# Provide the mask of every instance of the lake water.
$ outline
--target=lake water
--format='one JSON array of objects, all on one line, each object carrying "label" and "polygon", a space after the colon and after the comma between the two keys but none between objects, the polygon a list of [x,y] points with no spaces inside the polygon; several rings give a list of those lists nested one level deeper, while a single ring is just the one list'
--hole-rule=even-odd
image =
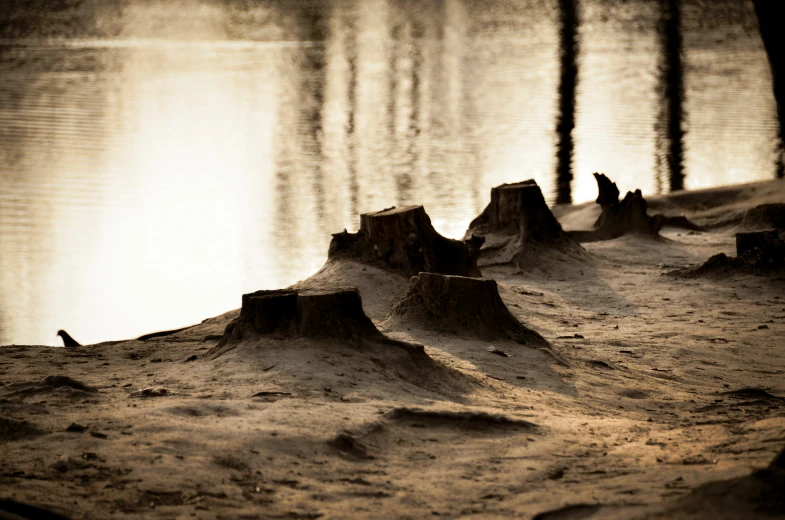
[{"label": "lake water", "polygon": [[[550,201],[554,198],[555,138],[559,54],[557,0],[364,0],[306,1],[112,0],[75,3],[38,1],[50,10],[0,8],[0,344],[61,344],[55,333],[62,327],[83,343],[131,337],[155,330],[185,326],[239,306],[242,292],[285,286],[310,275],[324,263],[331,233],[359,226],[359,213],[402,204],[423,203],[438,232],[458,238],[487,202],[491,186],[534,177]],[[668,189],[658,117],[663,102],[658,77],[662,43],[658,31],[658,1],[582,0],[573,198],[577,203],[595,198],[594,170],[607,173],[624,190],[640,187],[647,194]],[[686,188],[695,188],[773,178],[776,123],[768,66],[750,1],[685,1],[683,10],[686,96]]]}]

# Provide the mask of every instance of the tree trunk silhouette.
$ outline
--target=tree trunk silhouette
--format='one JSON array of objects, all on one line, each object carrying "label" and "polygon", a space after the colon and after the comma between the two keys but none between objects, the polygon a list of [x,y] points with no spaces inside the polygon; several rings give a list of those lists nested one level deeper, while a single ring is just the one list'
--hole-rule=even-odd
[{"label": "tree trunk silhouette", "polygon": [[557,153],[557,203],[571,203],[571,182],[573,178],[572,165],[574,146],[572,132],[575,126],[575,102],[578,77],[578,69],[577,65],[578,47],[577,35],[579,22],[577,0],[559,0],[561,23],[560,41],[561,51],[560,60],[559,107],[556,129],[558,138]]},{"label": "tree trunk silhouette", "polygon": [[784,153],[785,149],[783,142],[783,127],[785,127],[785,36],[782,25],[782,14],[783,4],[782,0],[753,0],[754,7],[758,18],[761,36],[766,50],[772,73],[774,97],[776,102],[779,125],[777,140],[776,174],[779,179],[785,177]]},{"label": "tree trunk silhouette", "polygon": [[662,0],[662,24],[661,31],[663,42],[663,59],[662,66],[663,100],[664,108],[661,112],[661,117],[665,118],[661,125],[665,131],[668,149],[666,155],[666,161],[670,177],[670,190],[674,191],[684,189],[684,127],[683,123],[684,115],[683,105],[685,94],[683,76],[683,43],[681,27],[681,0]]}]

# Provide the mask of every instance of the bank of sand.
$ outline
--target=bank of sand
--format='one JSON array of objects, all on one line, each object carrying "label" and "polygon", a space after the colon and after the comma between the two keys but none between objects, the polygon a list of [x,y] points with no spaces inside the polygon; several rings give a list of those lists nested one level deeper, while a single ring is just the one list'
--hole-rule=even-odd
[{"label": "bank of sand", "polygon": [[[510,341],[476,339],[457,330],[429,330],[387,318],[391,304],[406,293],[408,278],[346,260],[330,262],[299,288],[359,287],[366,313],[388,337],[422,344],[438,367],[426,382],[392,359],[384,363],[335,342],[272,339],[213,358],[209,354],[237,310],[176,334],[146,341],[109,342],[72,349],[6,345],[0,351],[0,498],[39,505],[74,518],[404,518],[447,517],[500,518],[754,518],[785,511],[782,493],[766,494],[779,472],[750,473],[768,466],[785,443],[785,274],[754,275],[731,271],[708,277],[673,277],[665,273],[702,262],[718,252],[734,255],[734,236],[745,210],[758,204],[785,201],[785,181],[774,181],[651,198],[650,210],[686,215],[710,231],[697,233],[664,228],[661,239],[632,235],[583,245],[590,254],[587,261],[545,264],[525,272],[503,267],[484,267],[483,274],[498,281],[500,295],[513,314],[549,341],[555,354]],[[594,203],[553,210],[566,229],[588,229],[599,212]],[[131,393],[145,387],[166,387],[168,396],[134,398]],[[64,375],[98,390],[76,389],[45,377]],[[87,428],[82,433],[66,431],[73,422]]]}]

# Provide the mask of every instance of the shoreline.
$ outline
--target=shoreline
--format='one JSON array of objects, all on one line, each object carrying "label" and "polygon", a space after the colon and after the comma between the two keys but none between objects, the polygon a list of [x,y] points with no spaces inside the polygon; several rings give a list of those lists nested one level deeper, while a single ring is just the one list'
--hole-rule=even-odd
[{"label": "shoreline", "polygon": [[[247,340],[223,355],[210,354],[239,310],[233,310],[168,336],[96,344],[70,349],[34,346],[0,347],[0,419],[8,421],[0,425],[0,498],[35,504],[77,518],[232,518],[403,517],[444,516],[554,518],[571,512],[580,518],[757,518],[741,495],[701,487],[711,482],[750,478],[750,471],[768,466],[785,444],[785,355],[779,341],[785,331],[785,278],[738,272],[695,278],[664,276],[675,269],[699,265],[716,253],[735,254],[734,234],[746,210],[763,203],[785,202],[785,180],[776,180],[648,197],[649,212],[687,217],[707,231],[698,232],[664,228],[660,238],[630,234],[615,239],[582,244],[589,256],[582,260],[544,255],[528,271],[507,265],[481,266],[484,277],[496,280],[499,296],[514,317],[547,340],[555,356],[508,339],[475,338],[451,323],[452,330],[430,329],[389,318],[391,306],[409,291],[409,277],[372,265],[335,257],[292,289],[308,292],[350,286],[358,288],[363,310],[380,332],[395,341],[420,345],[438,368],[424,383],[395,364],[337,340],[323,344],[304,337]],[[564,230],[589,229],[600,213],[598,204],[552,208]],[[65,375],[95,390],[43,384],[44,377]],[[142,389],[165,387],[163,395],[132,394]],[[72,422],[85,427],[81,432],[67,431]]]}]

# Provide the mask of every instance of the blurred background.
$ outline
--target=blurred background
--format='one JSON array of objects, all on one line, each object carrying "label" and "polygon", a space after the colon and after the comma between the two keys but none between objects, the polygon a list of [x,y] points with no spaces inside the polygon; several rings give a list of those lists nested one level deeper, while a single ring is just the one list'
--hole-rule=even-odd
[{"label": "blurred background", "polygon": [[579,0],[572,57],[578,68],[570,175],[556,173],[565,0],[4,0],[0,8],[0,344],[60,344],[55,332],[62,327],[83,343],[132,337],[151,331],[189,325],[240,306],[242,292],[286,286],[315,272],[325,260],[331,233],[359,227],[359,213],[405,204],[423,204],[439,233],[457,239],[488,201],[491,186],[534,177],[549,201],[586,202],[597,197],[593,171],[605,172],[624,190],[639,188],[646,194],[666,192],[680,183],[689,189],[775,178],[777,120],[767,60],[751,0],[682,0],[677,20],[683,157],[677,184],[668,160],[673,136],[669,129],[673,33],[671,0]]}]

